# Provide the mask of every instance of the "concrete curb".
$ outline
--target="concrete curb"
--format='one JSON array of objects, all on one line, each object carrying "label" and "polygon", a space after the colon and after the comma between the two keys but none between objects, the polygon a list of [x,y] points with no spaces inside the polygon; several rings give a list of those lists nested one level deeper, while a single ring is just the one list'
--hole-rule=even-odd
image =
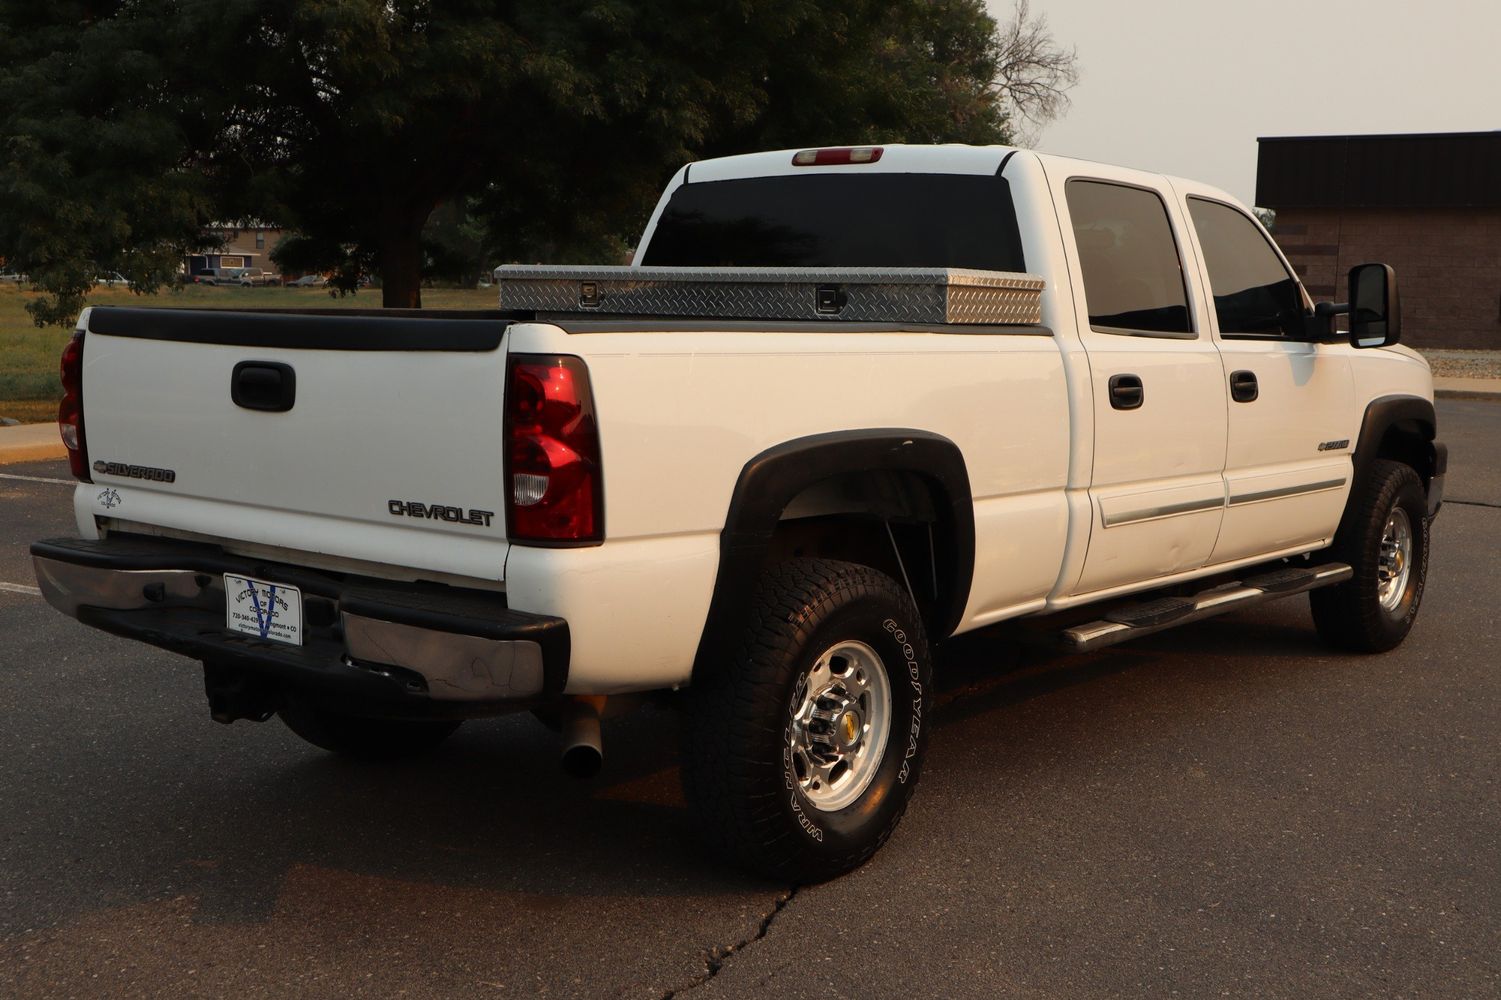
[{"label": "concrete curb", "polygon": [[44,423],[0,427],[0,465],[64,458],[67,454],[55,423]]},{"label": "concrete curb", "polygon": [[1501,399],[1501,378],[1471,378],[1448,376],[1439,376],[1434,378],[1435,395],[1439,398],[1464,399]]}]

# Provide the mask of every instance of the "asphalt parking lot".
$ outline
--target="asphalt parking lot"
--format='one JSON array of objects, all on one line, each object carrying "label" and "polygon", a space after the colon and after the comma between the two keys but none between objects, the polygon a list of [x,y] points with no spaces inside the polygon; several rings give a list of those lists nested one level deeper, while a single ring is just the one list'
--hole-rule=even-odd
[{"label": "asphalt parking lot", "polygon": [[408,765],[354,765],[322,755],[276,723],[218,726],[209,720],[195,663],[90,630],[54,612],[30,591],[29,541],[73,531],[64,462],[0,467],[0,996],[601,997],[1477,997],[1501,995],[1501,681],[1498,676],[1501,528],[1501,402],[1440,401],[1441,434],[1452,450],[1447,504],[1435,526],[1429,585],[1418,624],[1404,647],[1373,659],[1328,653],[1317,644],[1303,597],[1240,612],[1084,658],[1044,659],[991,634],[955,642],[939,661],[945,691],[922,788],[900,831],[868,867],[830,884],[795,889],[726,872],[700,851],[677,787],[675,716],[658,707],[607,723],[605,772],[587,783],[561,777],[552,734],[527,716],[470,724],[434,755]]}]

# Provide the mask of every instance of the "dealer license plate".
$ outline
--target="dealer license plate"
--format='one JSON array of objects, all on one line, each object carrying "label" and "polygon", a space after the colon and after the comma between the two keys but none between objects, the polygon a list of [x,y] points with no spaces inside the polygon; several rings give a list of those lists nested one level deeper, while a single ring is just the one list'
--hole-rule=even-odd
[{"label": "dealer license plate", "polygon": [[300,589],[288,585],[268,582],[225,573],[226,612],[227,626],[229,630],[268,640],[297,645],[303,644],[302,626],[303,622]]}]

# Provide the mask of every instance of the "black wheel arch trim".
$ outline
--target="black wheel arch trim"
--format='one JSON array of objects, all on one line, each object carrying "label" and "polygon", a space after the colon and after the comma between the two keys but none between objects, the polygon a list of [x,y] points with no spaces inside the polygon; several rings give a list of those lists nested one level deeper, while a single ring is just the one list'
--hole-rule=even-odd
[{"label": "black wheel arch trim", "polygon": [[900,427],[829,432],[796,439],[765,449],[745,464],[735,484],[721,536],[720,557],[714,590],[695,658],[694,675],[720,645],[744,629],[754,592],[782,512],[802,490],[825,480],[848,473],[882,471],[914,474],[928,483],[941,531],[947,531],[954,542],[952,577],[944,599],[935,609],[930,628],[931,641],[937,642],[951,634],[959,624],[971,589],[975,554],[974,502],[962,453],[954,441],[930,432]]},{"label": "black wheel arch trim", "polygon": [[1387,433],[1394,427],[1405,424],[1414,426],[1427,448],[1428,467],[1415,470],[1423,477],[1426,490],[1434,476],[1441,476],[1445,472],[1447,449],[1436,440],[1437,421],[1434,403],[1422,397],[1402,394],[1380,396],[1369,402],[1365,409],[1353,456],[1353,475],[1356,482],[1363,481],[1373,462],[1378,458],[1381,445]]}]

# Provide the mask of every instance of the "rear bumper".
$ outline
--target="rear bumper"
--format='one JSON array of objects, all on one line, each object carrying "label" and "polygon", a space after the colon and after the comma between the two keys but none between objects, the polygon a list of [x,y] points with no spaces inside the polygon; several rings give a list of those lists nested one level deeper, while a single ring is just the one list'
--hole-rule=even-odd
[{"label": "rear bumper", "polygon": [[[279,685],[343,701],[379,704],[386,710],[445,715],[481,714],[560,694],[566,684],[570,654],[569,626],[563,619],[509,610],[502,594],[424,583],[402,583],[329,574],[227,554],[216,546],[118,534],[104,540],[58,539],[37,542],[30,546],[39,586],[48,603],[85,624],[211,663],[242,670]],[[304,596],[304,644],[296,647],[227,630],[223,573],[235,573],[298,587]]]}]

